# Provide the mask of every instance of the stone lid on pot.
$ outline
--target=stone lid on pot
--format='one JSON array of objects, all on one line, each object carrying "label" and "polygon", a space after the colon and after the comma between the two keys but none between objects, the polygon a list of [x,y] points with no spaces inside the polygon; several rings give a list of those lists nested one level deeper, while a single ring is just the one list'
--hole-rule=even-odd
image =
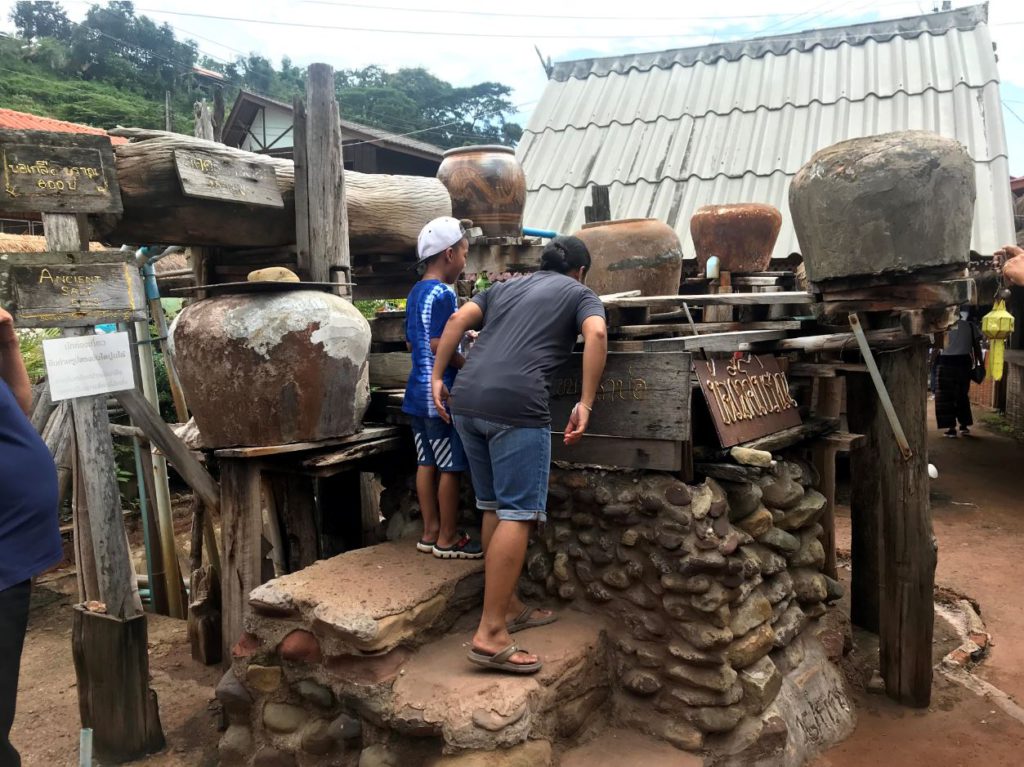
[{"label": "stone lid on pot", "polygon": [[515,155],[514,148],[503,145],[472,145],[470,146],[458,147],[446,150],[441,157],[448,157],[457,154],[475,152],[501,152]]}]

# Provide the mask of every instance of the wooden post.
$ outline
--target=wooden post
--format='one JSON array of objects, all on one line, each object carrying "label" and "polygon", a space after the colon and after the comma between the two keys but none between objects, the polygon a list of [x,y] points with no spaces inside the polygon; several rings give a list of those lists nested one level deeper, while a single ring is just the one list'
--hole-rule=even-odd
[{"label": "wooden post", "polygon": [[879,443],[888,435],[891,440],[891,429],[886,420],[870,378],[865,372],[847,375],[847,416],[850,430],[865,435],[864,446],[851,452],[851,551],[852,567],[851,590],[851,620],[855,625],[875,633],[879,633],[880,578],[879,574],[881,501]]},{"label": "wooden post", "polygon": [[78,681],[78,695],[82,726],[93,729],[94,755],[106,763],[122,763],[158,751],[165,746],[159,715],[156,693],[149,687],[149,673],[146,617],[140,614],[125,621],[106,614],[89,612],[83,605],[75,605],[72,638],[73,657]]},{"label": "wooden post", "polygon": [[889,697],[907,705],[923,708],[929,706],[932,680],[932,643],[934,616],[934,578],[937,556],[937,544],[932,530],[927,469],[927,344],[917,339],[908,349],[895,353],[878,355],[878,366],[913,453],[909,460],[904,460],[890,430],[881,432],[875,457],[879,470],[882,515],[879,532],[881,541],[880,576],[881,593],[886,596],[880,603],[880,649],[881,671]]},{"label": "wooden post", "polygon": [[584,211],[586,223],[598,222],[611,220],[609,190],[607,186],[595,185],[591,187],[592,205],[585,207]]},{"label": "wooden post", "polygon": [[[82,725],[93,729],[96,756],[109,761],[128,761],[163,748],[165,743],[159,719],[156,696],[149,686],[147,627],[125,533],[105,396],[71,399],[76,448],[75,459],[75,510],[76,554],[83,573],[79,580],[80,590],[85,598],[95,589],[96,599],[105,605],[105,613],[90,612],[81,605],[75,606],[72,639]],[[82,246],[82,234],[75,214],[42,214],[48,249],[76,251]],[[83,332],[77,330],[65,330],[66,336]]]},{"label": "wooden post", "polygon": [[[826,440],[820,440],[815,443],[812,455],[813,463],[820,479],[819,490],[826,498],[825,510],[821,522],[823,529],[821,541],[826,557],[823,569],[826,575],[834,579],[838,578],[835,537],[835,468],[836,448]],[[842,400],[842,378],[838,377],[818,379],[818,398],[814,414],[819,417],[836,419],[840,417]]]},{"label": "wooden post", "polygon": [[[335,93],[334,72],[329,65],[317,63],[308,67],[305,111],[296,109],[293,127],[296,164],[295,192],[296,198],[296,223],[299,267],[307,267],[306,279],[317,282],[348,281],[352,272],[348,236],[348,213],[346,203],[340,115]],[[341,295],[352,295],[347,285]]]},{"label": "wooden post", "polygon": [[220,483],[221,537],[222,543],[221,566],[222,637],[225,659],[230,659],[230,647],[238,641],[244,630],[244,616],[248,609],[249,592],[261,583],[262,553],[261,549],[262,529],[260,463],[251,459],[222,459],[220,465],[221,472]]}]

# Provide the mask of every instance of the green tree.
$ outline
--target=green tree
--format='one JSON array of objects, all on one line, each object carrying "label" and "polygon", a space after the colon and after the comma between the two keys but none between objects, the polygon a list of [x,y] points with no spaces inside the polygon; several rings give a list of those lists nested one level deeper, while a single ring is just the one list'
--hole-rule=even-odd
[{"label": "green tree", "polygon": [[47,37],[63,40],[67,40],[71,34],[72,25],[62,6],[56,2],[28,2],[22,1],[16,3],[9,16],[18,31],[20,36],[28,40],[34,40]]}]

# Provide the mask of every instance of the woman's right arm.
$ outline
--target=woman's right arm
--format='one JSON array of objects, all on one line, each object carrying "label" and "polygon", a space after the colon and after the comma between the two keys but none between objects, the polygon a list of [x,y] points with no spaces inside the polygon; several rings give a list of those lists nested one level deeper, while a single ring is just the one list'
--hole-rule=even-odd
[{"label": "woman's right arm", "polygon": [[437,345],[431,385],[434,403],[440,417],[446,421],[451,421],[446,406],[449,393],[443,381],[443,375],[456,353],[459,344],[466,332],[481,328],[483,321],[483,311],[477,303],[470,301],[449,318]]}]

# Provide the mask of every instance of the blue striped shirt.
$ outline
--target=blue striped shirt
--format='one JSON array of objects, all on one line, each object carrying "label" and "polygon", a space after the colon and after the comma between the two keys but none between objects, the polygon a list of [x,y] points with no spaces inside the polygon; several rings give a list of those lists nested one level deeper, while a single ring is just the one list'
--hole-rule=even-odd
[{"label": "blue striped shirt", "polygon": [[[430,346],[431,339],[440,338],[448,319],[456,310],[456,297],[453,289],[439,280],[432,279],[418,281],[408,296],[406,308],[406,339],[411,348],[412,366],[403,401],[403,411],[410,415],[435,418],[439,415],[433,403],[430,383],[435,357]],[[449,366],[444,375],[445,384],[451,389],[455,379],[456,368]]]}]

